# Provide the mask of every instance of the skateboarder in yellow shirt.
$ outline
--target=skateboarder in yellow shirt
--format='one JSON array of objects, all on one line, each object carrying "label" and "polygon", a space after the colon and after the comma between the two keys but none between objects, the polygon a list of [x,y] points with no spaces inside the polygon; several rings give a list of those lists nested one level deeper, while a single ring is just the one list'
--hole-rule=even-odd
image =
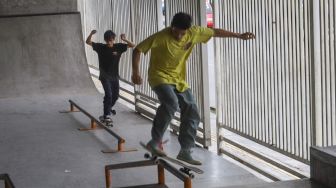
[{"label": "skateboarder in yellow shirt", "polygon": [[199,113],[196,102],[186,81],[186,62],[194,46],[198,43],[206,43],[212,37],[232,37],[247,40],[256,38],[253,33],[235,33],[221,29],[215,29],[197,26],[192,26],[192,19],[190,15],[182,12],[175,14],[169,27],[164,29],[150,36],[134,48],[132,60],[132,82],[135,84],[142,84],[142,79],[139,71],[140,57],[141,53],[145,54],[151,50],[150,63],[148,73],[148,80],[151,87],[158,97],[160,104],[153,122],[153,126],[151,132],[152,139],[147,144],[147,148],[159,155],[167,155],[160,149],[159,145],[166,130],[173,117],[175,112],[180,108],[181,116],[180,133],[178,137],[181,148],[177,158],[194,165],[201,165],[200,161],[194,159],[191,155],[191,150],[195,145],[195,138],[200,119]]}]

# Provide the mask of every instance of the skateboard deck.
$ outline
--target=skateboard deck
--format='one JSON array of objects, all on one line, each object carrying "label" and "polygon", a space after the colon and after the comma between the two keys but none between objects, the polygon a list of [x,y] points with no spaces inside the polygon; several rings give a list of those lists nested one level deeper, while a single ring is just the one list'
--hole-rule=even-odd
[{"label": "skateboard deck", "polygon": [[196,167],[188,165],[181,161],[177,159],[171,157],[167,155],[166,156],[154,155],[151,150],[147,148],[145,143],[141,142],[140,141],[140,145],[149,152],[150,152],[152,156],[148,155],[150,154],[145,154],[145,158],[155,159],[158,158],[166,159],[166,160],[182,167],[184,167],[183,168],[179,170],[189,175],[194,176],[189,172],[192,171],[198,174],[202,174],[204,173],[203,170],[200,169]]}]

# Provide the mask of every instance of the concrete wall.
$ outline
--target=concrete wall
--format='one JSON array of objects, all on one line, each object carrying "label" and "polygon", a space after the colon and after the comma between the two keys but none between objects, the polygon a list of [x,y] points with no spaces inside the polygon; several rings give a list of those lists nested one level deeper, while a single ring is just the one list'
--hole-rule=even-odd
[{"label": "concrete wall", "polygon": [[77,11],[77,0],[0,0],[0,16],[8,15],[29,14],[36,14],[51,13],[72,12]]},{"label": "concrete wall", "polygon": [[95,92],[94,87],[89,72],[85,56],[84,45],[82,34],[80,16],[78,12],[74,14],[46,15],[37,16],[15,17],[0,18],[0,26],[1,30],[0,35],[0,73],[2,77],[0,80],[0,98],[46,94],[79,94]]}]

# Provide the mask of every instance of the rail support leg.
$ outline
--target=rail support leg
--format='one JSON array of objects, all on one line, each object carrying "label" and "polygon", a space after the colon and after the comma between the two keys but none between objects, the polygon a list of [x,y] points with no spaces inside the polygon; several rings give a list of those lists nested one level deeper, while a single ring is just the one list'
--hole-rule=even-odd
[{"label": "rail support leg", "polygon": [[111,184],[111,179],[110,170],[106,168],[105,169],[105,174],[106,184],[106,188],[110,188]]},{"label": "rail support leg", "polygon": [[70,112],[78,112],[79,111],[71,102],[70,105]]},{"label": "rail support leg", "polygon": [[123,140],[119,140],[118,143],[118,150],[119,152],[124,150],[124,149],[123,145],[125,141]]},{"label": "rail support leg", "polygon": [[99,127],[97,127],[97,124],[94,119],[91,119],[90,126],[90,128],[80,128],[77,130],[84,131],[88,131],[98,129],[102,129]]},{"label": "rail support leg", "polygon": [[96,123],[93,118],[92,120],[91,118],[91,129],[96,129],[97,128]]},{"label": "rail support leg", "polygon": [[164,185],[165,184],[165,180],[164,167],[162,165],[158,164],[157,167],[158,165],[158,182],[160,185]]},{"label": "rail support leg", "polygon": [[118,144],[117,148],[118,146],[117,150],[102,150],[103,153],[110,153],[125,152],[130,152],[137,151],[137,149],[135,148],[128,149],[124,149],[125,140],[124,139],[120,139],[119,141],[118,139]]},{"label": "rail support leg", "polygon": [[184,188],[192,188],[191,178],[187,178],[184,182]]}]

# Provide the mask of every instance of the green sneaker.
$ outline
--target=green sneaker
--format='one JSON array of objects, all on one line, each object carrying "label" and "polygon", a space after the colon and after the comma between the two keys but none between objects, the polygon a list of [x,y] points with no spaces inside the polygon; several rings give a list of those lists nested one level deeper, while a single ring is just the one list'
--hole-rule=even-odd
[{"label": "green sneaker", "polygon": [[194,165],[202,165],[201,161],[195,160],[193,159],[191,155],[191,151],[189,150],[182,150],[182,148],[177,156],[177,159],[188,163]]},{"label": "green sneaker", "polygon": [[150,141],[146,144],[146,148],[154,155],[161,156],[163,157],[168,155],[163,151],[163,150],[159,148],[158,144],[156,144],[152,141]]}]

